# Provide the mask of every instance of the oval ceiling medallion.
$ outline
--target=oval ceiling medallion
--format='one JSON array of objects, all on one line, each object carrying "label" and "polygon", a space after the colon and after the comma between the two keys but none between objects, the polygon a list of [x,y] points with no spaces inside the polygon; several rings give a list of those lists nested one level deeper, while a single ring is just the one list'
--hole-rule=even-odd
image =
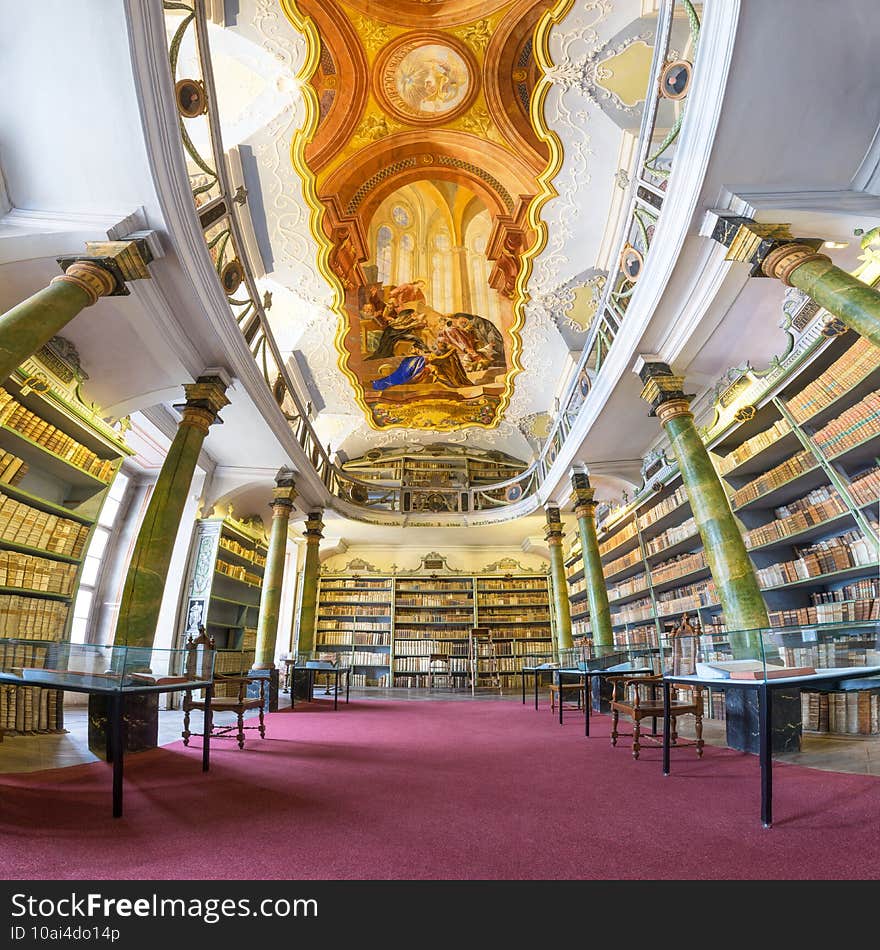
[{"label": "oval ceiling medallion", "polygon": [[408,124],[430,124],[447,121],[465,111],[471,104],[477,92],[478,70],[472,55],[466,47],[444,34],[421,32],[405,34],[386,46],[378,56],[374,76],[375,94],[386,110]]}]

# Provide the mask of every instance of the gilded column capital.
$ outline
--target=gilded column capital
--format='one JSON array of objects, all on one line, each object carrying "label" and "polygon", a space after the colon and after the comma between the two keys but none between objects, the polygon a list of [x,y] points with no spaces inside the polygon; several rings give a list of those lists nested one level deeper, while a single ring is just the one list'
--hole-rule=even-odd
[{"label": "gilded column capital", "polygon": [[763,223],[741,216],[710,212],[714,219],[711,234],[712,239],[726,247],[726,260],[748,263],[752,266],[751,276],[777,277],[790,286],[788,278],[793,270],[810,260],[827,259],[826,255],[818,254],[817,249],[824,243],[818,238],[793,238],[789,223]]},{"label": "gilded column capital", "polygon": [[590,485],[588,472],[575,470],[571,472],[572,494],[572,500],[574,504],[574,512],[577,518],[594,516],[598,504],[594,499],[595,489]]},{"label": "gilded column capital", "polygon": [[273,496],[270,506],[273,510],[273,518],[282,516],[288,517],[298,493],[295,488],[295,473],[292,469],[282,468],[276,475]]},{"label": "gilded column capital", "polygon": [[89,305],[94,305],[100,297],[111,295],[117,286],[117,280],[113,273],[97,261],[83,260],[76,260],[66,267],[64,274],[52,278],[50,284],[63,283],[71,284],[82,290],[89,298]]},{"label": "gilded column capital", "polygon": [[323,537],[322,533],[324,526],[322,519],[323,512],[319,510],[311,512],[307,515],[306,525],[304,533],[308,544],[317,544]]},{"label": "gilded column capital", "polygon": [[152,277],[147,266],[154,259],[147,237],[135,237],[127,240],[115,241],[86,242],[86,254],[56,259],[65,273],[51,281],[72,283],[85,291],[90,296],[92,305],[102,296],[129,295],[125,282]]},{"label": "gilded column capital", "polygon": [[780,280],[789,287],[793,286],[790,280],[791,275],[799,266],[812,261],[826,261],[831,263],[830,257],[805,244],[794,242],[780,245],[768,253],[761,265],[762,273],[768,277],[774,277]]},{"label": "gilded column capital", "polygon": [[656,415],[663,421],[689,411],[690,396],[683,392],[684,377],[674,375],[668,364],[661,362],[643,362],[638,372],[643,384],[641,398],[651,405],[651,415]]},{"label": "gilded column capital", "polygon": [[550,547],[561,547],[564,535],[564,528],[561,518],[559,507],[550,507],[546,509],[547,520],[545,530],[545,539]]},{"label": "gilded column capital", "polygon": [[218,416],[220,410],[230,402],[225,394],[227,383],[220,376],[206,375],[198,378],[195,383],[184,384],[186,403],[174,405],[183,414],[181,425],[187,425],[198,429],[206,434],[212,424],[219,421]]}]

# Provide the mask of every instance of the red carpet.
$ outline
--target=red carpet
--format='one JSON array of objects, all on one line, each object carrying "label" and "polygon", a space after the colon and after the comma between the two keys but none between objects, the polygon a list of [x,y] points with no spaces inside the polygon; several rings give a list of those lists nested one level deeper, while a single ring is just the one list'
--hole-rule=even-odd
[{"label": "red carpet", "polygon": [[880,779],[783,766],[774,767],[774,828],[765,831],[759,823],[758,763],[754,757],[710,747],[700,762],[692,749],[673,750],[673,776],[660,775],[660,749],[650,748],[634,763],[627,747],[610,747],[608,717],[594,717],[594,736],[586,740],[576,714],[561,728],[548,711],[506,702],[359,702],[333,712],[323,703],[269,716],[267,740],[251,739],[242,753],[230,742],[215,743],[210,774],[200,772],[200,750],[173,745],[127,759],[124,819],[110,819],[110,770],[104,763],[0,778],[0,848],[3,878],[142,879],[363,879],[880,878]]}]

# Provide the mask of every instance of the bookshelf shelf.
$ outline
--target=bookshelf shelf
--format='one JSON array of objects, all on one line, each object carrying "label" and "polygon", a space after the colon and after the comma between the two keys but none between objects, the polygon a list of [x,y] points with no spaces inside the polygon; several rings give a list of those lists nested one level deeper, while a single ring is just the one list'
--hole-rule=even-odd
[{"label": "bookshelf shelf", "polygon": [[817,462],[814,466],[749,501],[737,506],[733,510],[737,513],[756,509],[776,507],[799,497],[827,482],[828,477],[824,470]]},{"label": "bookshelf shelf", "polygon": [[0,487],[0,495],[6,495],[44,512],[73,520],[87,526],[93,525],[97,519],[87,517],[72,509],[40,497],[18,487],[3,483]]},{"label": "bookshelf shelf", "polygon": [[778,591],[796,588],[824,587],[831,583],[840,582],[861,577],[876,576],[878,569],[876,563],[855,566],[840,570],[784,583],[763,588],[764,591]]},{"label": "bookshelf shelf", "polygon": [[678,588],[683,584],[690,583],[710,576],[710,570],[707,565],[684,574],[678,575],[664,581],[651,583],[655,593],[659,593]]},{"label": "bookshelf shelf", "polygon": [[[73,346],[61,338],[54,338],[4,380],[0,393],[0,455],[21,463],[13,477],[16,484],[0,483],[0,576],[11,583],[0,585],[0,627],[7,636],[58,642],[69,638],[73,620],[71,607],[78,592],[84,558],[109,487],[125,457],[132,454],[118,432],[101,419],[99,407],[82,402],[79,391],[86,377]],[[63,693],[52,693],[49,702],[41,702],[36,691],[21,687],[15,691],[0,691],[0,730],[10,734],[56,732],[63,727]]]},{"label": "bookshelf shelf", "polygon": [[52,452],[13,429],[5,425],[0,425],[4,442],[9,449],[30,464],[40,468],[60,479],[78,487],[88,488],[96,491],[106,489],[110,484]]},{"label": "bookshelf shelf", "polygon": [[825,456],[827,461],[850,465],[859,465],[876,461],[880,454],[880,431],[875,433],[858,443],[835,454]]},{"label": "bookshelf shelf", "polygon": [[698,532],[695,532],[680,541],[653,553],[647,554],[645,560],[648,565],[652,567],[661,562],[682,553],[689,552],[702,547],[702,541]]},{"label": "bookshelf shelf", "polygon": [[833,517],[817,523],[801,530],[761,544],[748,547],[749,552],[759,552],[788,547],[794,544],[818,539],[831,534],[837,529],[851,526],[854,520],[853,516],[848,510]]},{"label": "bookshelf shelf", "polygon": [[[190,554],[186,585],[187,598],[177,639],[182,646],[190,635],[197,636],[198,625],[202,623],[212,629],[218,650],[223,652],[225,666],[220,672],[227,674],[247,673],[254,661],[264,565],[258,560],[265,558],[266,548],[261,525],[237,520],[230,516],[211,516],[197,521]],[[249,579],[230,575],[219,569],[221,565],[234,570],[249,572]],[[223,689],[232,689],[234,685],[230,684]]]},{"label": "bookshelf shelf", "polygon": [[767,446],[724,473],[724,477],[734,477],[738,478],[762,473],[778,464],[798,450],[800,443],[795,432],[791,430]]},{"label": "bookshelf shelf", "polygon": [[3,549],[28,554],[72,564],[79,564],[81,559],[42,548],[18,543],[10,541],[0,538],[0,549]]},{"label": "bookshelf shelf", "polygon": [[18,594],[36,598],[70,602],[73,598],[73,594],[63,594],[54,592],[23,587],[5,586],[0,586],[0,594]]}]

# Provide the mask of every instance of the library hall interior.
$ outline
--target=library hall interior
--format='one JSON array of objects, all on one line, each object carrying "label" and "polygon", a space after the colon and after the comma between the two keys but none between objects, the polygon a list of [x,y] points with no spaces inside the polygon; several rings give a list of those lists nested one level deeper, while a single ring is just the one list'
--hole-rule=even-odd
[{"label": "library hall interior", "polygon": [[0,878],[20,880],[861,880],[880,878],[880,23],[875,0],[48,0],[0,3],[7,26],[0,71]]}]

